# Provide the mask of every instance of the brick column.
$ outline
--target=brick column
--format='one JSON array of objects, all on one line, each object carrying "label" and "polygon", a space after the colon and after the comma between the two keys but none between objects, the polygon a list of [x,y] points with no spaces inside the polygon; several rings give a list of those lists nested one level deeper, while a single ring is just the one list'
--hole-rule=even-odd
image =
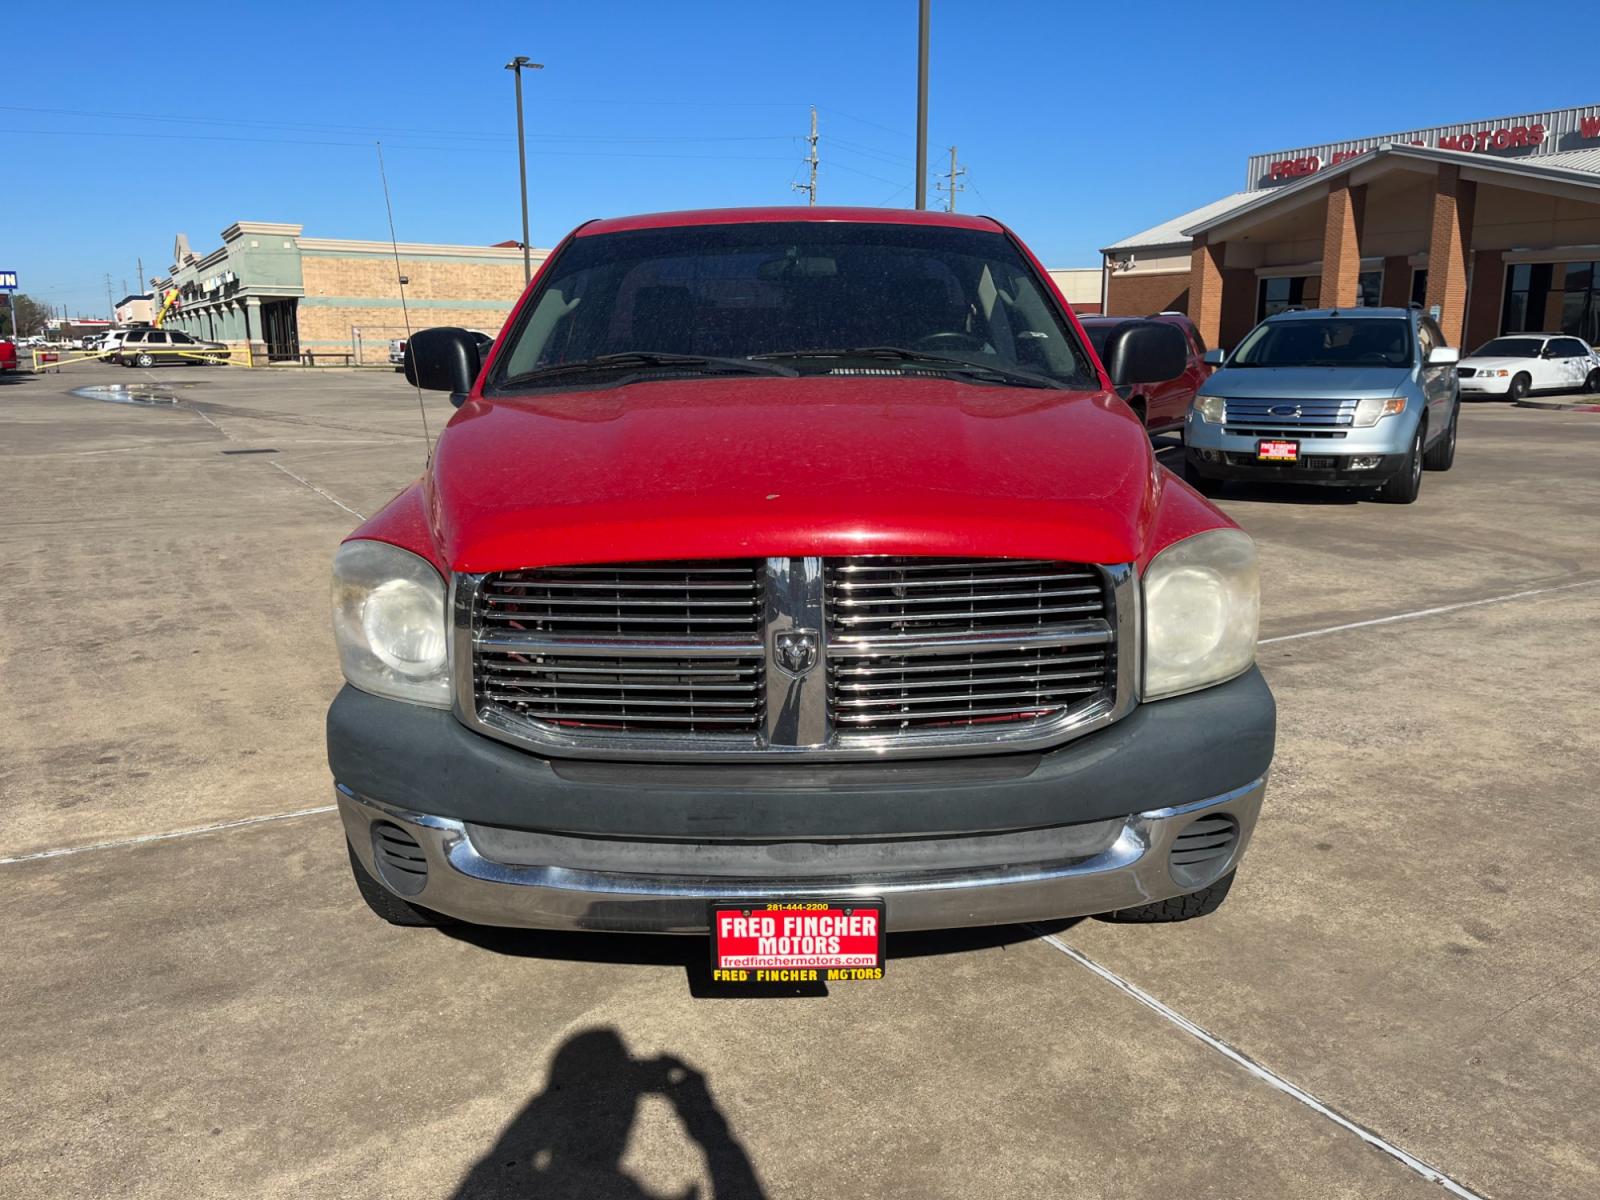
[{"label": "brick column", "polygon": [[1352,307],[1359,298],[1360,240],[1364,211],[1365,185],[1350,186],[1348,175],[1329,182],[1322,259],[1322,274],[1319,303],[1323,307]]},{"label": "brick column", "polygon": [[1411,291],[1412,269],[1407,256],[1392,256],[1384,258],[1383,269],[1383,278],[1380,301],[1383,306],[1406,308],[1410,301]]},{"label": "brick column", "polygon": [[1467,298],[1468,264],[1475,203],[1476,184],[1460,179],[1460,168],[1452,164],[1438,167],[1432,209],[1426,307],[1440,306],[1439,323],[1448,345],[1460,346],[1463,340]]},{"label": "brick column", "polygon": [[1207,346],[1218,346],[1221,336],[1223,289],[1223,271],[1222,267],[1224,244],[1211,245],[1203,234],[1196,238],[1192,254],[1188,315],[1195,324]]}]

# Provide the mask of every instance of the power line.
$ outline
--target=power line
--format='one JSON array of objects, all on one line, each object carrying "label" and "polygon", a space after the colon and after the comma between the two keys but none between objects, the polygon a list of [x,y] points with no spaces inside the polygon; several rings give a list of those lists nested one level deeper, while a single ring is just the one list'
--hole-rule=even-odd
[{"label": "power line", "polygon": [[804,184],[791,182],[791,189],[806,192],[808,196],[808,206],[815,206],[817,202],[818,132],[817,110],[814,105],[810,111],[810,133],[807,139],[809,146],[809,156],[801,161],[809,166],[809,182]]}]

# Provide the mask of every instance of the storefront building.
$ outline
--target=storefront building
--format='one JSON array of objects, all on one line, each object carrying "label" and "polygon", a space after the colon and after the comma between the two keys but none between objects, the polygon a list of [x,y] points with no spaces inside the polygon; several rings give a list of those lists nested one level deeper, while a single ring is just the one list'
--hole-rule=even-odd
[{"label": "storefront building", "polygon": [[1600,105],[1418,130],[1254,156],[1248,162],[1246,188],[1102,249],[1107,313],[1132,316],[1170,309],[1189,313],[1210,345],[1232,346],[1262,317],[1291,306],[1419,305],[1433,312],[1451,343],[1470,349],[1503,332],[1563,332],[1600,345],[1600,109]]},{"label": "storefront building", "polygon": [[[299,361],[304,354],[348,355],[356,363],[387,363],[389,339],[407,336],[407,314],[411,329],[450,324],[496,334],[525,285],[522,250],[515,243],[499,246],[438,245],[303,237],[300,224],[236,222],[222,232],[222,246],[202,257],[193,253],[184,234],[177,235],[170,275],[157,283],[158,308],[175,289],[178,296],[162,322],[204,339],[250,346],[255,357],[269,361]],[[548,251],[532,250],[535,269]]]}]

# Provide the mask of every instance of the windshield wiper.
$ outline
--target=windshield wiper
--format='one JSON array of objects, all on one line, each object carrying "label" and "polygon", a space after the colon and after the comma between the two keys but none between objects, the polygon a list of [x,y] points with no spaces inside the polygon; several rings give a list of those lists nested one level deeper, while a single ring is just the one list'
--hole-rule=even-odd
[{"label": "windshield wiper", "polygon": [[636,371],[660,368],[717,373],[726,372],[794,377],[799,374],[794,369],[752,359],[655,352],[619,352],[542,367],[505,379],[500,386],[517,386],[557,379],[572,375],[601,374],[619,371]]},{"label": "windshield wiper", "polygon": [[1018,385],[1066,390],[1070,386],[1061,381],[1026,371],[944,355],[891,346],[869,346],[845,349],[818,349],[755,355],[756,359],[765,361],[812,358],[863,358],[871,360],[887,360],[956,373],[979,375]]}]

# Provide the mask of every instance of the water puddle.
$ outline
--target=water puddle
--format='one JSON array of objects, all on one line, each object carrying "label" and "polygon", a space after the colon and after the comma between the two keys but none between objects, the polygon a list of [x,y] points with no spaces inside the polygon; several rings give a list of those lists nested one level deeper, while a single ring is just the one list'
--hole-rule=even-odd
[{"label": "water puddle", "polygon": [[73,390],[70,394],[84,398],[113,403],[155,406],[177,404],[177,398],[169,385],[151,384],[107,384],[88,386]]}]

